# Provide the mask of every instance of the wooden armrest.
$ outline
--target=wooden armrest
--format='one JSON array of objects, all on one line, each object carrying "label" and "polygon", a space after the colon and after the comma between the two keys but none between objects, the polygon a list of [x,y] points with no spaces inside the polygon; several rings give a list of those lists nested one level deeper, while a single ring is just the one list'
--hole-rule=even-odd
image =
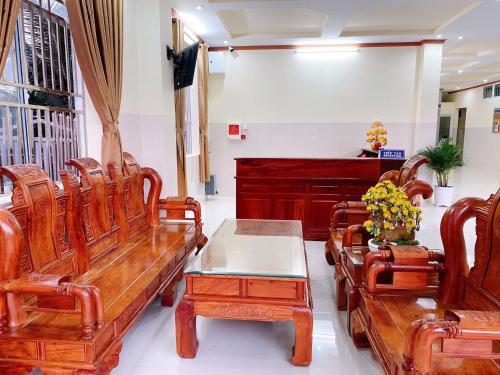
[{"label": "wooden armrest", "polygon": [[367,203],[360,201],[346,201],[345,204],[346,204],[345,208],[350,209],[355,209],[366,210]]},{"label": "wooden armrest", "polygon": [[[167,218],[171,219],[194,220],[197,226],[202,224],[201,219],[201,206],[198,201],[191,197],[169,197],[165,199],[159,199],[159,209],[167,211]],[[186,211],[190,211],[194,213],[194,218],[186,218],[185,213]]]},{"label": "wooden armrest", "polygon": [[432,196],[433,192],[433,188],[430,184],[425,181],[421,180],[413,180],[404,185],[402,188],[410,200],[419,195],[421,195],[424,199],[428,199]]},{"label": "wooden armrest", "polygon": [[391,170],[382,174],[379,179],[379,182],[388,180],[396,184],[398,183],[399,176],[400,172],[399,170]]},{"label": "wooden armrest", "polygon": [[[403,367],[405,371],[421,374],[429,374],[431,369],[432,356],[441,357],[460,357],[484,359],[500,359],[500,353],[493,352],[493,340],[500,340],[500,311],[447,310],[442,320],[420,320],[413,322],[406,332],[403,359]],[[441,351],[433,351],[433,343],[437,340],[442,340]]]},{"label": "wooden armrest", "polygon": [[[364,209],[338,209],[332,213],[331,219],[330,230],[334,230],[341,227],[339,223],[341,218],[345,220],[349,224],[355,224],[359,223],[360,224],[369,219],[369,213]],[[342,226],[346,226],[344,223]]]},{"label": "wooden armrest", "polygon": [[353,239],[356,234],[361,235],[361,243],[357,245],[367,245],[369,238],[370,240],[370,235],[366,230],[362,224],[357,224],[355,225],[351,225],[344,231],[342,241],[342,246],[345,247],[352,247],[353,245]]},{"label": "wooden armrest", "polygon": [[333,205],[331,213],[330,226],[330,230],[336,229],[340,227],[345,227],[344,223],[341,224],[341,219],[342,219],[349,224],[360,224],[367,220],[368,220],[369,214],[366,208],[367,204],[363,202],[353,201],[345,201],[337,204]]},{"label": "wooden armrest", "polygon": [[[429,250],[421,246],[381,246],[379,251],[367,254],[364,259],[363,270],[363,276],[368,296],[371,298],[377,290],[377,279],[378,275],[384,272],[399,273],[418,273],[422,276],[431,273],[443,274],[446,269],[444,262],[444,254],[439,252]],[[399,289],[413,289],[418,290],[423,288],[423,283],[427,284],[427,279],[422,280],[422,277],[414,280],[410,279],[407,280],[398,273],[399,277],[393,281],[393,287]],[[384,287],[385,291],[388,288]]]},{"label": "wooden armrest", "polygon": [[6,297],[6,293],[37,295],[40,296],[69,296],[79,299],[81,306],[81,321],[84,340],[94,338],[95,330],[95,325],[99,328],[103,326],[104,322],[103,304],[99,289],[94,286],[69,282],[70,276],[30,273],[19,278],[12,280],[0,282],[0,333],[5,332],[7,328],[6,309],[7,304]]}]

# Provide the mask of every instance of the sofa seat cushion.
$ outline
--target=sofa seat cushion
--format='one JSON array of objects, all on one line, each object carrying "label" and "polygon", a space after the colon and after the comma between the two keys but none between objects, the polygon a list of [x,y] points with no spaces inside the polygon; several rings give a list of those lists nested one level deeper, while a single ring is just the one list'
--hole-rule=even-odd
[{"label": "sofa seat cushion", "polygon": [[[98,261],[88,272],[76,278],[75,282],[93,285],[99,288],[104,304],[104,316],[105,326],[96,332],[96,340],[111,324],[122,324],[122,328],[133,322],[138,312],[146,308],[158,292],[160,287],[169,282],[182,267],[185,259],[196,245],[196,234],[194,224],[175,224],[163,222],[156,228],[148,228],[129,239],[128,243],[109,253]],[[0,342],[4,339],[13,336],[26,339],[35,337],[43,333],[44,340],[52,338],[59,340],[81,340],[80,314],[55,314],[50,312],[32,313],[23,329],[8,332],[0,337]],[[118,328],[117,333],[124,330]]]},{"label": "sofa seat cushion", "polygon": [[[370,342],[376,341],[375,350],[380,351],[386,365],[391,369],[390,373],[397,374],[402,373],[401,367],[403,362],[403,355],[406,332],[412,322],[421,319],[443,319],[445,309],[437,304],[433,298],[394,294],[379,296],[373,299],[363,298],[362,308],[367,308],[370,316],[371,331],[377,333],[369,335]],[[456,374],[459,368],[461,374],[469,374],[478,373],[477,369],[481,369],[481,374],[498,374],[500,370],[493,361],[489,360],[454,358],[434,358],[432,365],[432,374]],[[439,351],[441,343],[438,339],[434,344],[434,351]]]}]

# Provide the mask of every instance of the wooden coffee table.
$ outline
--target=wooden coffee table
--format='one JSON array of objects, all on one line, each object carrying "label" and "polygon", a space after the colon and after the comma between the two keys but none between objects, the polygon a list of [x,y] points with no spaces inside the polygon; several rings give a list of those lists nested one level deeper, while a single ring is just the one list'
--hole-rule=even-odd
[{"label": "wooden coffee table", "polygon": [[302,234],[301,221],[241,220],[227,219],[221,226],[193,263],[185,270],[186,282],[186,292],[176,309],[176,335],[178,356],[185,358],[195,358],[199,344],[196,335],[196,315],[222,319],[266,321],[270,322],[292,320],[295,325],[295,343],[291,360],[294,365],[305,366],[310,364],[312,357],[312,330],[313,326],[312,305],[306,256]]}]

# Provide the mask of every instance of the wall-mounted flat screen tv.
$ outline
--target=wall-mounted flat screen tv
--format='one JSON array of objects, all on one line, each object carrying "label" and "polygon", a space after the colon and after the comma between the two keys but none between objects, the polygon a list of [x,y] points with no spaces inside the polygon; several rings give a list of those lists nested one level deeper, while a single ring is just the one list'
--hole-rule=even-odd
[{"label": "wall-mounted flat screen tv", "polygon": [[174,77],[174,81],[175,91],[192,85],[196,66],[197,58],[199,47],[199,42],[187,47],[177,54],[175,60]]}]

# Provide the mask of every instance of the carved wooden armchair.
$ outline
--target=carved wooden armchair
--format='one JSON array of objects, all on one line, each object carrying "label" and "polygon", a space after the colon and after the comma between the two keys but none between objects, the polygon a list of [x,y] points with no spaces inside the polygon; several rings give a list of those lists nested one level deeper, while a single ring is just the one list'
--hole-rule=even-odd
[{"label": "carved wooden armchair", "polygon": [[[366,335],[379,361],[387,374],[499,374],[500,344],[500,285],[498,277],[500,270],[500,189],[496,194],[488,199],[468,198],[460,200],[448,209],[441,222],[441,234],[444,246],[444,254],[427,250],[423,247],[386,247],[364,258],[365,287],[361,289],[361,304],[351,315],[352,334]],[[468,267],[463,230],[464,223],[471,218],[476,218],[476,232],[475,259],[472,268]],[[392,273],[392,283],[379,284],[379,275],[383,272]],[[439,273],[439,282],[437,286],[428,280],[431,273]]]}]

